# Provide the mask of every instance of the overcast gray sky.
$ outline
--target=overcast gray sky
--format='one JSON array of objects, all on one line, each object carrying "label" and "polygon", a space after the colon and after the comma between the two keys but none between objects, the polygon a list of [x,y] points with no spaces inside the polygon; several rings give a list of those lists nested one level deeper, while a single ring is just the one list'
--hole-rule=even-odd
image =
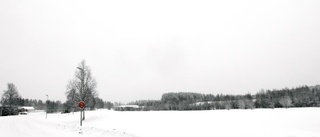
[{"label": "overcast gray sky", "polygon": [[126,102],[143,99],[160,99],[162,94],[166,92],[187,92],[235,94],[255,93],[261,89],[275,89],[305,85],[315,85],[320,83],[320,0],[275,0],[259,1],[255,0],[187,1],[168,0],[154,1],[126,0],[122,1],[116,0],[111,1],[103,0],[86,1],[82,0],[57,0],[53,1],[41,0],[28,1],[6,0],[0,0],[0,91],[7,90],[7,82],[13,82],[18,88],[19,93],[25,98],[40,99],[45,100],[47,93],[50,99],[65,101],[66,86],[73,77],[79,62],[85,59],[98,83],[97,88],[100,97],[105,100]]}]

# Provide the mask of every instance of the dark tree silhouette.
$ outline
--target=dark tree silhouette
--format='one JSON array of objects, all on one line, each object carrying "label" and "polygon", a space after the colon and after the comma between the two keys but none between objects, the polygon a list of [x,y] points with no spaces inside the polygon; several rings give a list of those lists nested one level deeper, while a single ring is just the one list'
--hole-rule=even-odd
[{"label": "dark tree silhouette", "polygon": [[7,87],[8,89],[4,91],[4,92],[1,99],[1,103],[2,105],[6,105],[10,106],[10,107],[14,105],[18,105],[19,103],[20,96],[18,92],[17,87],[12,83],[8,83]]}]

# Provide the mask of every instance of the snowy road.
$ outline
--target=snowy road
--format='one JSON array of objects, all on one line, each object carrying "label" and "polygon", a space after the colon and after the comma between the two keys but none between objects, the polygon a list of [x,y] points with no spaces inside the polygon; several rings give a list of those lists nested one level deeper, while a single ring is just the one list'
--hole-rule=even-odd
[{"label": "snowy road", "polygon": [[190,111],[175,111],[121,112],[104,110],[90,111],[86,112],[86,119],[83,123],[82,127],[79,126],[79,113],[69,114],[49,114],[47,119],[45,119],[45,113],[41,112],[35,113],[30,113],[29,115],[17,116],[0,117],[0,133],[6,137],[58,137],[137,137],[135,136],[144,137],[193,137],[197,136],[202,137],[210,137],[214,136],[223,137],[300,137],[320,137],[320,108],[292,108],[288,109],[273,109],[237,110]]},{"label": "snowy road", "polygon": [[0,130],[1,136],[4,135],[4,137],[45,137],[85,137],[98,137],[102,136],[113,137],[131,137],[133,136],[119,131],[98,129],[94,127],[89,127],[85,126],[81,127],[79,125],[79,120],[76,118],[79,118],[78,113],[72,114],[48,114],[48,118],[45,120],[45,112],[36,112],[34,113],[30,113],[27,115],[14,116],[0,117]]},{"label": "snowy road", "polygon": [[72,135],[75,136],[72,133],[63,131],[57,132],[57,131],[54,124],[47,121],[45,121],[44,113],[43,112],[41,113],[31,113],[28,115],[14,116],[0,117],[0,126],[1,134],[6,136],[9,137],[39,137],[43,136],[50,137],[54,137],[58,136],[65,137]]}]

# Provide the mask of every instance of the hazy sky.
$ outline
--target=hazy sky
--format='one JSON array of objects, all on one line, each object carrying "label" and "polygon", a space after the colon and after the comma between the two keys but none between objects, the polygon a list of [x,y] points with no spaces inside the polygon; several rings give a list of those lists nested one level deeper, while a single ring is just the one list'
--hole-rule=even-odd
[{"label": "hazy sky", "polygon": [[7,90],[7,82],[13,82],[17,87],[22,97],[45,100],[48,93],[49,99],[65,101],[66,86],[69,80],[73,78],[78,63],[85,59],[98,83],[97,88],[100,97],[109,101],[120,101],[125,102],[143,99],[160,99],[162,94],[166,92],[187,92],[235,94],[255,93],[261,89],[275,89],[305,85],[315,85],[320,83],[320,0],[271,0],[263,1],[251,0],[189,1],[163,0],[154,2],[150,0],[143,1],[131,0],[100,0],[89,1],[79,0],[57,0],[53,1],[41,0],[28,1],[0,0],[0,91]]}]

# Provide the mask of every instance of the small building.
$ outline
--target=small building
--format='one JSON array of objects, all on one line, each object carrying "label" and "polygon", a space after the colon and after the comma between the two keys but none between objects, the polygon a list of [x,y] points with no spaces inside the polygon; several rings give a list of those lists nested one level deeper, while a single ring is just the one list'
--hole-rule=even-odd
[{"label": "small building", "polygon": [[119,106],[115,106],[114,109],[114,110],[119,111],[136,111],[142,109],[137,105],[123,105]]},{"label": "small building", "polygon": [[35,110],[35,108],[31,106],[22,106],[24,107],[20,107],[28,112],[34,112]]}]

